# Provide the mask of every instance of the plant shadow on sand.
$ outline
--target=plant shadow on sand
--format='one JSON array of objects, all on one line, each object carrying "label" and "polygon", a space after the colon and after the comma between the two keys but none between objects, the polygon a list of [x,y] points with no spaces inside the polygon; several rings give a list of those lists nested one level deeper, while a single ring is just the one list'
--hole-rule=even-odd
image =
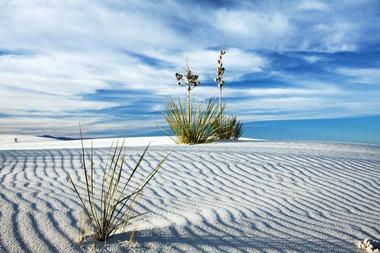
[{"label": "plant shadow on sand", "polygon": [[[136,231],[134,235],[136,242],[130,247],[127,243],[132,233],[128,232],[116,234],[107,243],[109,248],[117,247],[119,252],[129,251],[136,252],[144,252],[149,251],[154,252],[167,250],[178,252],[216,252],[215,249],[219,252],[261,252],[265,251],[286,252],[315,252],[319,253],[334,252],[355,252],[354,246],[336,238],[329,238],[329,240],[323,240],[316,238],[285,238],[270,236],[271,237],[245,236],[238,236],[226,232],[222,235],[217,235],[209,233],[202,234],[194,233],[190,228],[182,227],[170,226],[166,228],[153,229]],[[179,229],[186,232],[183,236],[177,229]]]}]

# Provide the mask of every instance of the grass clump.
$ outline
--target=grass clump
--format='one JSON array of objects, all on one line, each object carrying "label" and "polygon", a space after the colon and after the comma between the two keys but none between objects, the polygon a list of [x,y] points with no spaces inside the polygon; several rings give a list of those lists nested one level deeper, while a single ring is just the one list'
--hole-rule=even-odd
[{"label": "grass clump", "polygon": [[224,140],[238,140],[242,135],[244,131],[243,124],[238,120],[236,116],[231,116],[221,115],[221,116],[215,125],[215,131],[219,139]]},{"label": "grass clump", "polygon": [[178,103],[174,100],[170,100],[166,106],[166,110],[163,114],[164,118],[175,136],[173,139],[176,143],[187,144],[209,143],[219,139],[218,132],[218,121],[224,111],[219,109],[217,100],[213,99],[208,100],[206,103],[196,103],[192,108],[190,101],[186,102],[186,99],[182,99],[178,98]]},{"label": "grass clump", "polygon": [[140,166],[149,147],[149,144],[144,150],[135,166],[130,169],[126,176],[124,154],[124,140],[120,146],[118,140],[115,147],[111,147],[107,163],[102,171],[103,173],[101,183],[97,190],[95,187],[94,171],[95,167],[94,162],[94,154],[92,146],[89,156],[88,161],[86,161],[86,155],[83,143],[82,132],[81,133],[82,150],[81,159],[85,182],[82,187],[86,190],[80,194],[79,187],[74,183],[69,173],[69,179],[81,203],[86,220],[89,227],[89,232],[95,240],[104,241],[135,218],[142,214],[132,215],[132,208],[138,196],[149,182],[159,170],[166,157],[150,172],[139,186],[135,187],[130,186],[131,180]]}]

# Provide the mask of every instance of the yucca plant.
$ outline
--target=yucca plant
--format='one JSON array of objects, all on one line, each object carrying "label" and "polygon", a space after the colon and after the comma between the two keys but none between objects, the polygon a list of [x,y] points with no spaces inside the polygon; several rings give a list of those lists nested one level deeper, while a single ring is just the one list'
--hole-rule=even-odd
[{"label": "yucca plant", "polygon": [[178,86],[183,86],[187,88],[187,104],[184,99],[178,99],[178,105],[174,100],[170,100],[166,107],[166,111],[163,113],[165,119],[175,136],[173,139],[177,143],[193,144],[202,143],[207,143],[222,139],[231,139],[236,140],[243,134],[243,127],[241,122],[237,120],[236,116],[224,116],[224,112],[225,106],[222,102],[222,92],[224,85],[223,77],[225,69],[222,62],[223,56],[226,52],[222,48],[217,64],[217,69],[215,81],[219,89],[219,108],[216,100],[212,99],[204,104],[200,104],[194,109],[191,102],[191,90],[200,85],[199,76],[193,73],[190,69],[187,60],[184,75],[177,73],[175,75]]},{"label": "yucca plant", "polygon": [[142,214],[133,215],[132,212],[133,204],[135,203],[138,196],[158,171],[165,160],[167,156],[148,174],[143,182],[138,187],[133,187],[129,184],[131,180],[140,166],[149,147],[149,144],[144,150],[135,166],[128,172],[126,177],[124,154],[124,140],[120,146],[118,140],[115,147],[111,147],[108,159],[103,170],[102,179],[99,190],[94,187],[95,182],[94,173],[95,166],[94,159],[94,152],[92,146],[90,152],[89,159],[86,163],[86,155],[81,131],[82,154],[81,159],[85,182],[83,186],[85,190],[81,193],[69,173],[68,177],[81,203],[92,236],[95,240],[104,241],[135,218]]},{"label": "yucca plant", "polygon": [[219,139],[230,140],[238,140],[242,135],[244,131],[243,124],[239,121],[238,121],[236,116],[228,116],[222,115],[219,119],[219,120],[215,125],[215,131],[219,138]]},{"label": "yucca plant", "polygon": [[217,132],[219,129],[217,125],[220,117],[224,111],[219,111],[217,100],[211,99],[204,103],[198,103],[189,110],[190,104],[185,102],[185,100],[179,98],[177,104],[175,100],[170,100],[166,106],[166,110],[163,114],[164,118],[175,136],[173,139],[176,143],[189,144],[209,143],[219,139]]}]

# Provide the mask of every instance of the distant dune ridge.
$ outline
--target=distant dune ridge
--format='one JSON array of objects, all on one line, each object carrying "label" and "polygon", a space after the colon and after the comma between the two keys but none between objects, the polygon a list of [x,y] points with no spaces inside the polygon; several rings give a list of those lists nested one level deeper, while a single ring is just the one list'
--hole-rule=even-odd
[{"label": "distant dune ridge", "polygon": [[[135,242],[131,247],[135,252],[358,252],[355,243],[364,238],[380,238],[380,146],[307,142],[271,142],[245,139],[241,141],[196,145],[173,145],[168,137],[127,138],[126,144],[130,143],[126,150],[126,159],[132,166],[150,140],[153,144],[142,165],[142,173],[136,176],[136,182],[147,174],[151,165],[159,162],[170,150],[174,150],[162,168],[141,195],[136,209],[140,212],[150,212],[126,230],[135,230]],[[0,137],[0,252],[79,252],[90,245],[78,245],[78,219],[80,215],[80,204],[67,178],[66,172],[70,173],[75,181],[83,180],[78,141],[60,141],[39,137],[20,137],[20,143],[12,143],[13,138]],[[111,252],[123,252],[128,248],[129,232],[125,231],[118,234],[107,242],[107,249]],[[97,163],[105,162],[112,139],[95,140],[95,159]],[[91,141],[85,140],[87,147]]]}]

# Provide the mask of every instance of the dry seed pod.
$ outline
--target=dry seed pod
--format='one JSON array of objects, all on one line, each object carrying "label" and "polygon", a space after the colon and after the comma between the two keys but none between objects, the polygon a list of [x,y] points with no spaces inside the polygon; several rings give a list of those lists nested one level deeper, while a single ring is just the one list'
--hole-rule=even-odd
[{"label": "dry seed pod", "polygon": [[177,80],[178,81],[182,79],[183,77],[184,76],[178,73],[176,73],[175,76]]},{"label": "dry seed pod", "polygon": [[[186,62],[185,71],[184,75],[177,73],[175,75],[177,82],[178,85],[181,86],[186,86],[187,88],[188,96],[190,96],[190,93],[193,88],[200,85],[199,76],[195,74],[190,70],[188,62],[188,59],[186,59]],[[181,83],[181,80],[183,80],[183,83]]]}]

